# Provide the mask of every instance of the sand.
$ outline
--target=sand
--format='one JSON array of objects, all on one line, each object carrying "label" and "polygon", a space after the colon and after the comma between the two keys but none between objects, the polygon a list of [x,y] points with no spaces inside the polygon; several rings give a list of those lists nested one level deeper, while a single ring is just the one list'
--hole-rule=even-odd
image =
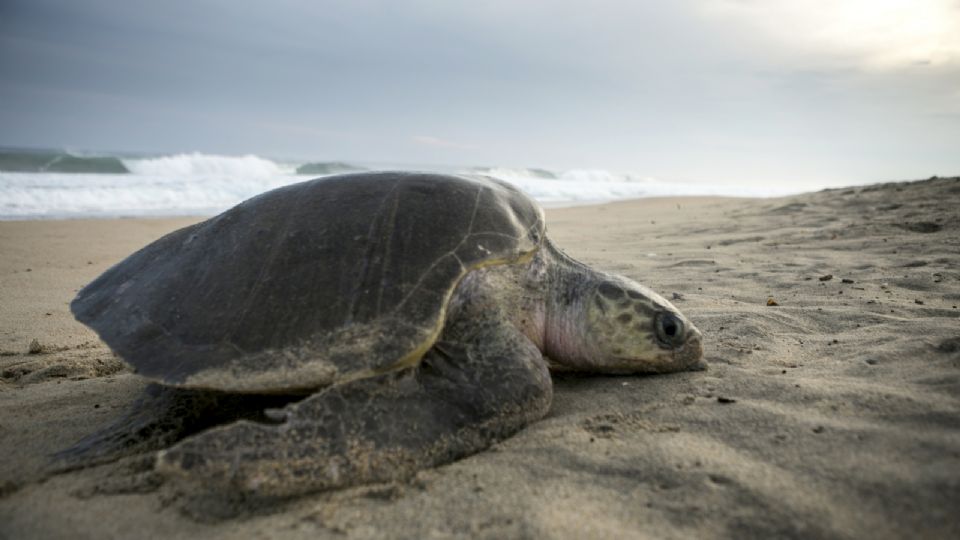
[{"label": "sand", "polygon": [[709,371],[656,376],[555,376],[555,400],[548,416],[483,453],[419,474],[408,482],[321,493],[237,513],[185,497],[150,471],[149,459],[134,459],[54,476],[44,473],[47,456],[119,418],[145,384],[115,359],[93,333],[71,319],[67,305],[79,287],[138,247],[194,219],[9,222],[0,226],[0,538],[455,538],[774,538],[960,538],[960,308],[960,178],[826,191],[781,199],[667,198],[548,210],[549,233],[568,253],[592,265],[628,275],[669,297],[704,333]]}]

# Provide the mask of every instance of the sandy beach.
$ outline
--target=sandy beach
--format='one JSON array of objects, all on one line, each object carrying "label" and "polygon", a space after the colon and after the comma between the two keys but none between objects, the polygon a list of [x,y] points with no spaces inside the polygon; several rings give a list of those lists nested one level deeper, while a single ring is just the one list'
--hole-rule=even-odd
[{"label": "sandy beach", "polygon": [[631,277],[672,300],[704,333],[708,371],[654,376],[554,376],[554,402],[547,417],[484,452],[417,475],[409,481],[314,494],[236,514],[185,496],[151,470],[149,455],[63,474],[48,474],[49,455],[110,424],[124,413],[145,385],[90,330],[73,320],[68,304],[81,287],[134,250],[198,218],[0,222],[0,538],[960,538],[960,181],[959,177],[831,190],[779,199],[663,198],[547,210],[548,233],[566,252],[588,264]]}]

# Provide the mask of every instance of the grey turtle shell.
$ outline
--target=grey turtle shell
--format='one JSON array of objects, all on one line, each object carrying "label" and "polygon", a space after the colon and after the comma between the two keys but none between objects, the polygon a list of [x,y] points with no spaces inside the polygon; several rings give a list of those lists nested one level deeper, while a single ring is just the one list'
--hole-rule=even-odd
[{"label": "grey turtle shell", "polygon": [[489,177],[402,173],[361,173],[316,179],[266,192],[206,221],[172,232],[123,260],[80,291],[70,307],[78,320],[93,328],[112,349],[142,375],[172,386],[264,393],[314,389],[415,364],[437,339],[444,323],[445,308],[459,280],[471,270],[487,265],[521,263],[529,259],[544,240],[544,219],[540,206],[512,186]]}]

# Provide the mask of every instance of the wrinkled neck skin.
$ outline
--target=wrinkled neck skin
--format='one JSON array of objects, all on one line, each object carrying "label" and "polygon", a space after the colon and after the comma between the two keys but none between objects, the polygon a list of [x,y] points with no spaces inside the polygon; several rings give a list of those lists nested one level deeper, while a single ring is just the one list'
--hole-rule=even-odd
[{"label": "wrinkled neck skin", "polygon": [[[540,294],[535,303],[527,306],[522,311],[536,314],[528,319],[535,324],[525,326],[517,325],[540,349],[549,360],[552,369],[578,369],[589,368],[593,351],[588,350],[584,324],[586,311],[585,303],[590,297],[588,291],[596,286],[596,282],[603,279],[602,274],[581,264],[560,251],[548,240],[535,258],[526,275],[526,288],[537,290]],[[524,297],[533,299],[532,295]]]},{"label": "wrinkled neck skin", "polygon": [[460,284],[451,302],[451,317],[478,317],[499,310],[527,337],[532,341],[549,360],[551,367],[565,369],[584,369],[589,367],[590,351],[586,350],[584,320],[586,299],[590,296],[584,293],[604,276],[568,257],[546,241],[529,265],[507,265],[484,268],[468,274]]},{"label": "wrinkled neck skin", "polygon": [[[561,252],[547,239],[528,265],[499,265],[478,269],[465,276],[456,289],[449,305],[447,329],[453,319],[476,321],[497,313],[508,318],[512,324],[537,346],[547,359],[551,370],[595,370],[598,351],[591,350],[586,334],[587,304],[598,283],[611,276],[589,268]],[[455,335],[446,334],[447,339],[457,339]]]}]

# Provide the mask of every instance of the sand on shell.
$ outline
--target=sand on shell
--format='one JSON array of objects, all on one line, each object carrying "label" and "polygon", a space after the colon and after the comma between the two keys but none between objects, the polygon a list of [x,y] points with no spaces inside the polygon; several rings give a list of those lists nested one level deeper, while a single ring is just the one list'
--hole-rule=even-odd
[{"label": "sand on shell", "polygon": [[67,306],[77,289],[135,249],[194,219],[4,222],[0,232],[0,538],[457,538],[771,538],[960,538],[960,178],[825,191],[782,199],[664,198],[547,211],[550,236],[569,253],[589,264],[630,276],[669,297],[704,333],[709,371],[657,376],[555,376],[555,400],[548,417],[480,454],[417,475],[408,482],[368,486],[306,496],[237,513],[184,496],[150,471],[150,459],[135,459],[47,477],[47,456],[120,417],[144,386],[89,330],[72,320]]}]

